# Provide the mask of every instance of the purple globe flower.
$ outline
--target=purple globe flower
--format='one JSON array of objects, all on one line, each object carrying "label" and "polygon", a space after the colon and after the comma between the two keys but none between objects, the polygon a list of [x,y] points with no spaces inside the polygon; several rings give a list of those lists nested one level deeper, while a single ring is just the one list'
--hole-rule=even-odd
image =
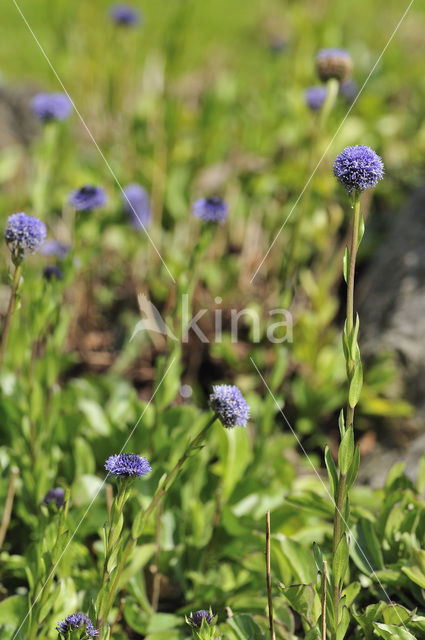
[{"label": "purple globe flower", "polygon": [[348,103],[352,103],[358,94],[359,90],[357,83],[353,80],[348,80],[341,83],[339,89],[340,94],[345,98]]},{"label": "purple globe flower", "polygon": [[206,222],[222,223],[226,220],[228,212],[228,205],[221,197],[214,195],[206,198],[200,198],[195,201],[193,205],[192,210],[194,216],[201,219]]},{"label": "purple globe flower", "polygon": [[370,147],[362,145],[355,145],[344,149],[336,158],[333,165],[333,173],[338,180],[350,194],[355,191],[361,191],[375,186],[379,180],[383,179],[384,171],[384,165],[382,159]]},{"label": "purple globe flower", "polygon": [[92,185],[86,185],[71,192],[69,196],[69,201],[77,210],[84,211],[89,211],[104,206],[106,203],[108,198],[103,188]]},{"label": "purple globe flower", "polygon": [[66,120],[70,115],[73,107],[71,101],[65,93],[38,93],[33,98],[31,104],[34,114],[41,120],[45,122],[53,120]]},{"label": "purple globe flower", "polygon": [[211,408],[220,420],[224,427],[229,428],[237,426],[245,427],[250,416],[250,408],[239,389],[233,385],[215,385],[209,399],[209,403]]},{"label": "purple globe flower", "polygon": [[134,26],[138,24],[141,20],[141,16],[139,11],[133,7],[129,5],[125,4],[118,4],[111,7],[110,12],[110,16],[113,21],[116,24],[120,26]]},{"label": "purple globe flower", "polygon": [[114,476],[135,477],[139,477],[145,475],[151,471],[151,467],[147,459],[137,454],[126,454],[111,455],[105,462],[105,469]]},{"label": "purple globe flower", "polygon": [[50,281],[54,279],[59,280],[63,279],[63,273],[61,269],[60,269],[55,265],[48,265],[43,268],[43,276],[46,280]]},{"label": "purple globe flower", "polygon": [[135,228],[142,229],[149,225],[151,213],[149,197],[146,190],[140,185],[133,182],[124,188],[122,198],[124,206],[131,219],[132,224]]},{"label": "purple globe flower", "polygon": [[85,632],[88,637],[94,637],[98,636],[98,631],[94,628],[93,624],[88,616],[80,612],[76,612],[65,619],[65,620],[58,623],[56,629],[59,633],[64,634],[68,637],[69,632],[72,632],[73,630],[85,628]]},{"label": "purple globe flower", "polygon": [[327,92],[326,87],[322,86],[313,86],[305,89],[305,100],[307,105],[312,111],[316,111],[321,109],[326,98]]},{"label": "purple globe flower", "polygon": [[40,254],[47,256],[54,256],[62,260],[64,259],[69,252],[70,246],[62,243],[54,239],[50,239],[45,241],[40,248]]},{"label": "purple globe flower", "polygon": [[43,504],[49,504],[54,501],[58,509],[64,506],[65,498],[65,491],[61,488],[57,487],[49,490],[46,494],[43,500]]},{"label": "purple globe flower", "polygon": [[213,617],[210,611],[204,610],[198,610],[190,615],[187,620],[190,625],[194,627],[200,628],[204,619],[208,625],[213,624]]},{"label": "purple globe flower", "polygon": [[5,240],[15,260],[22,260],[26,254],[36,252],[46,237],[46,228],[43,222],[36,218],[21,212],[12,215],[8,218],[5,233]]},{"label": "purple globe flower", "polygon": [[346,50],[339,48],[321,49],[316,56],[316,67],[320,79],[325,82],[331,78],[335,78],[342,82],[348,78],[352,70],[352,60],[350,54]]}]

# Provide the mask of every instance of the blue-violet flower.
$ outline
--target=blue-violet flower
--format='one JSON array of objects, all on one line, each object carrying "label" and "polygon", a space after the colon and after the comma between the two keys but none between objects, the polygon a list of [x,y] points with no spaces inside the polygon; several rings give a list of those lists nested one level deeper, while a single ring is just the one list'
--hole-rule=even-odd
[{"label": "blue-violet flower", "polygon": [[384,169],[384,165],[382,159],[370,147],[363,145],[356,145],[345,148],[336,158],[333,165],[333,173],[338,180],[350,194],[355,191],[361,191],[375,186],[379,180],[383,179]]},{"label": "blue-violet flower", "polygon": [[250,416],[250,408],[239,389],[233,385],[215,385],[209,399],[210,406],[225,428],[231,428],[237,426],[245,427]]}]

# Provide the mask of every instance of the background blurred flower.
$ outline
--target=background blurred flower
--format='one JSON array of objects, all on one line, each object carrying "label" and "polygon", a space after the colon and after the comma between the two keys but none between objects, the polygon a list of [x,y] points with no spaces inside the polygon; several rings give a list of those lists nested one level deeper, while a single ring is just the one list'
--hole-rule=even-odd
[{"label": "background blurred flower", "polygon": [[308,107],[313,111],[320,110],[326,98],[327,92],[326,87],[322,86],[313,86],[305,89],[305,100]]},{"label": "background blurred flower", "polygon": [[356,190],[361,191],[375,186],[379,180],[383,178],[384,170],[384,165],[381,159],[370,147],[363,145],[356,145],[345,148],[336,158],[333,165],[333,173],[338,180],[346,189],[349,194]]},{"label": "background blurred flower", "polygon": [[53,279],[57,279],[59,280],[63,279],[63,272],[55,265],[48,265],[43,268],[43,277],[47,280],[49,281]]},{"label": "background blurred flower", "polygon": [[70,246],[62,243],[54,239],[50,239],[45,241],[40,248],[40,254],[47,256],[54,256],[60,259],[64,259],[69,252]]},{"label": "background blurred flower", "polygon": [[33,111],[38,118],[43,121],[58,120],[65,120],[70,116],[72,109],[72,104],[68,97],[65,93],[38,93],[33,98],[31,103]]},{"label": "background blurred flower", "polygon": [[192,210],[194,216],[201,219],[206,222],[211,222],[222,223],[226,220],[228,212],[228,205],[221,197],[215,195],[205,198],[200,198],[195,201],[193,205]]},{"label": "background blurred flower", "polygon": [[46,494],[43,500],[43,504],[48,504],[54,501],[58,509],[64,505],[65,495],[65,491],[61,488],[57,487],[49,490]]},{"label": "background blurred flower", "polygon": [[141,15],[139,11],[133,7],[129,5],[125,4],[118,4],[112,6],[110,10],[110,14],[111,18],[117,25],[126,26],[134,26],[141,22]]},{"label": "background blurred flower", "polygon": [[105,205],[108,198],[103,188],[92,185],[86,185],[71,192],[69,196],[69,202],[78,210],[88,211],[94,209],[99,208]]},{"label": "background blurred flower", "polygon": [[105,469],[110,473],[117,476],[128,476],[126,477],[134,476],[139,477],[145,475],[151,471],[151,467],[147,459],[137,454],[117,454],[109,457],[105,463]]},{"label": "background blurred flower", "polygon": [[13,255],[17,258],[23,258],[26,253],[34,253],[42,243],[46,236],[46,226],[38,219],[21,212],[12,215],[8,218],[5,233],[5,239],[8,246]]},{"label": "background blurred flower", "polygon": [[352,60],[350,54],[346,50],[338,48],[332,48],[328,49],[323,49],[318,52],[316,58],[316,67],[320,79],[325,82],[331,78],[335,78],[342,82],[348,78],[352,70]]},{"label": "background blurred flower", "polygon": [[250,416],[250,408],[239,389],[233,385],[214,385],[213,392],[210,396],[209,400],[211,408],[225,427],[229,428],[237,426],[245,427]]},{"label": "background blurred flower", "polygon": [[142,229],[149,224],[151,214],[149,197],[147,192],[141,185],[134,183],[128,185],[124,188],[122,198],[124,206],[131,219],[132,223],[135,228]]},{"label": "background blurred flower", "polygon": [[358,93],[359,89],[357,83],[353,80],[346,80],[340,84],[339,91],[342,96],[350,103],[355,99]]}]

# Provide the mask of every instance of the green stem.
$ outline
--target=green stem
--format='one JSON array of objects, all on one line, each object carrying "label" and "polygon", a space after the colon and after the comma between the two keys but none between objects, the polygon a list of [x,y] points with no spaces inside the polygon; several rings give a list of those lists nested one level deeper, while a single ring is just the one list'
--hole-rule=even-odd
[{"label": "green stem", "polygon": [[333,108],[337,99],[339,90],[339,81],[335,78],[330,78],[327,82],[327,94],[324,102],[320,111],[319,130],[322,131],[329,115]]},{"label": "green stem", "polygon": [[0,376],[2,371],[4,359],[7,343],[11,322],[12,317],[16,303],[18,290],[20,279],[22,267],[22,262],[16,262],[15,265],[15,270],[13,278],[11,294],[5,321],[0,349]]},{"label": "green stem", "polygon": [[[350,337],[354,326],[354,291],[355,273],[358,244],[358,236],[360,221],[360,194],[359,192],[354,195],[354,216],[351,243],[350,252],[350,258],[347,285],[346,323],[347,335]],[[347,428],[353,424],[354,414],[354,409],[348,405],[347,412],[346,426]],[[348,378],[350,381],[354,362],[350,354],[347,364],[347,372]]]},{"label": "green stem", "polygon": [[207,423],[201,431],[189,444],[184,452],[170,473],[166,477],[161,484],[147,509],[145,510],[144,519],[146,521],[155,509],[173,481],[178,474],[191,452],[201,444],[208,430],[216,420],[218,416],[214,415]]}]

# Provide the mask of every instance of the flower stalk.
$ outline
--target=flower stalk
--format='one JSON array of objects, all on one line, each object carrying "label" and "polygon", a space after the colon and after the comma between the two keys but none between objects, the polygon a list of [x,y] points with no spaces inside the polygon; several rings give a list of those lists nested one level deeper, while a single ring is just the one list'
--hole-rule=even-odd
[{"label": "flower stalk", "polygon": [[0,349],[0,376],[2,372],[3,365],[12,318],[16,304],[22,269],[22,260],[14,261],[14,270],[11,293],[8,307],[5,320]]}]

